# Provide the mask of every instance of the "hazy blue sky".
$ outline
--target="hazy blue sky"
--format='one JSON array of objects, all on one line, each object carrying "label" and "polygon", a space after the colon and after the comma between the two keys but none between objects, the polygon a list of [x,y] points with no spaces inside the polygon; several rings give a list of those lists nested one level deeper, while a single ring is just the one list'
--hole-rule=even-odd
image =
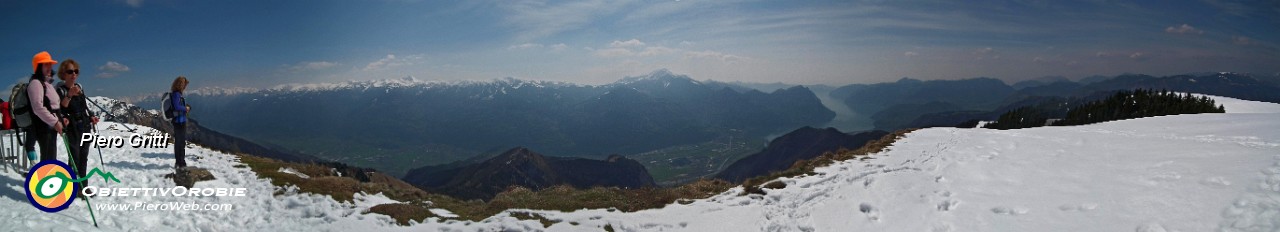
[{"label": "hazy blue sky", "polygon": [[76,58],[83,66],[86,86],[101,95],[126,96],[163,91],[174,76],[185,75],[193,79],[192,87],[268,87],[280,84],[415,77],[426,80],[487,79],[505,77],[601,84],[663,68],[698,79],[733,81],[841,84],[880,82],[906,77],[925,79],[953,79],[984,76],[1015,81],[1054,74],[1076,79],[1086,76],[1131,73],[1166,75],[1205,71],[1231,71],[1280,76],[1280,4],[1275,1],[861,1],[639,1],[633,0],[556,2],[534,1],[170,1],[148,0],[110,1],[2,1],[0,5],[0,70],[16,80],[27,78],[33,53],[49,50],[55,59]]}]

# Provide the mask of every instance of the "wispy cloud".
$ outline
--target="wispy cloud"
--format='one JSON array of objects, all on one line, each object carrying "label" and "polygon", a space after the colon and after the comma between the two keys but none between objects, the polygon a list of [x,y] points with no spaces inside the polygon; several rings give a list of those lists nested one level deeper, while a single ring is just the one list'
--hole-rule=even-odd
[{"label": "wispy cloud", "polygon": [[985,47],[975,51],[972,53],[975,57],[974,59],[978,60],[991,59],[993,60],[1001,58],[998,51],[991,47]]},{"label": "wispy cloud", "polygon": [[558,3],[551,3],[538,1],[508,2],[500,3],[500,7],[506,11],[505,24],[517,27],[520,31],[516,36],[516,41],[525,41],[548,36],[563,32],[581,28],[590,23],[598,17],[614,13],[634,1],[628,0],[613,1],[609,0],[591,0],[585,1]]},{"label": "wispy cloud", "polygon": [[920,55],[916,52],[912,51],[908,51],[903,53],[903,55],[906,57],[914,57]]},{"label": "wispy cloud", "polygon": [[109,61],[102,65],[97,68],[100,72],[95,76],[102,78],[110,78],[117,77],[121,73],[131,71],[130,67],[120,63],[113,61]]},{"label": "wispy cloud", "polygon": [[708,50],[702,51],[692,51],[684,52],[684,56],[687,58],[702,59],[715,59],[724,62],[728,63],[732,63],[750,59],[749,57],[746,57],[730,54]]},{"label": "wispy cloud", "polygon": [[[686,58],[714,58],[726,61],[735,61],[744,59],[744,57],[716,52],[708,50],[699,52],[693,51],[686,51],[682,49],[658,45],[650,46],[646,43],[637,39],[632,39],[624,41],[616,40],[609,43],[608,48],[594,50],[595,55],[601,57],[644,57],[663,56],[683,53]],[[693,45],[685,41],[680,44],[684,44]]]},{"label": "wispy cloud", "polygon": [[629,39],[631,40],[622,41],[616,40],[609,43],[608,48],[596,50],[594,50],[594,55],[602,57],[619,57],[642,56],[653,56],[670,54],[678,52],[681,50],[662,46],[654,46],[644,47],[647,44],[637,39]]},{"label": "wispy cloud", "polygon": [[525,49],[540,48],[544,46],[542,44],[532,43],[524,43],[522,44],[509,46],[507,49],[512,50],[521,49]]},{"label": "wispy cloud", "polygon": [[302,62],[292,65],[286,65],[285,70],[289,72],[298,72],[327,69],[338,65],[337,63],[326,61],[311,61],[309,62]]},{"label": "wispy cloud", "polygon": [[419,54],[417,55],[411,55],[399,57],[393,54],[388,54],[383,58],[368,64],[361,70],[366,71],[373,71],[384,70],[400,66],[406,66],[416,64],[425,59],[424,55]]},{"label": "wispy cloud", "polygon": [[126,72],[131,71],[129,67],[120,63],[113,61],[108,61],[103,65],[98,67],[98,69],[102,71],[117,72]]},{"label": "wispy cloud", "polygon": [[681,51],[678,49],[671,48],[660,46],[652,46],[646,48],[642,51],[636,55],[643,56],[654,56],[671,54]]},{"label": "wispy cloud", "polygon": [[1238,45],[1250,45],[1254,43],[1249,37],[1241,36],[1236,36],[1232,37],[1232,43]]},{"label": "wispy cloud", "polygon": [[550,48],[555,51],[558,51],[566,49],[568,47],[566,44],[562,43],[558,43],[558,44],[551,45]]},{"label": "wispy cloud", "polygon": [[621,57],[634,56],[635,52],[630,51],[629,49],[623,48],[608,48],[606,49],[599,49],[594,51],[594,55],[602,57]]},{"label": "wispy cloud", "polygon": [[610,43],[610,47],[616,47],[614,48],[625,47],[635,47],[644,46],[645,44],[644,42],[640,41],[637,39],[630,39],[632,40],[622,41],[618,41],[616,40]]},{"label": "wispy cloud", "polygon": [[507,47],[507,50],[529,50],[536,49],[547,48],[551,51],[561,51],[569,47],[564,43],[559,43],[548,45],[537,43],[524,43],[520,44],[512,45]]},{"label": "wispy cloud", "polygon": [[1130,59],[1139,60],[1145,60],[1147,57],[1144,53],[1140,52],[1135,52],[1130,55],[1129,56]]},{"label": "wispy cloud", "polygon": [[1169,33],[1180,34],[1202,34],[1205,32],[1202,30],[1200,30],[1187,24],[1183,24],[1179,26],[1172,26],[1165,28],[1165,32]]}]

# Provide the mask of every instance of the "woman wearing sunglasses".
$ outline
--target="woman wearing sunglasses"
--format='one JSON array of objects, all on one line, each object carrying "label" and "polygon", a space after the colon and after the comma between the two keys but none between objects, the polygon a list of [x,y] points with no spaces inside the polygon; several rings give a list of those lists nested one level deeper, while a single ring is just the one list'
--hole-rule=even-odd
[{"label": "woman wearing sunglasses", "polygon": [[[60,103],[62,116],[68,123],[64,131],[67,139],[74,141],[79,141],[83,134],[91,132],[98,119],[89,109],[87,99],[81,86],[77,81],[80,73],[80,67],[74,59],[67,59],[61,63],[57,75],[62,82],[57,87],[57,93],[61,99]],[[71,160],[78,169],[78,176],[84,177],[87,169],[89,146],[79,142],[69,142]],[[88,186],[87,179],[78,186]],[[80,188],[75,190],[80,193]]]}]

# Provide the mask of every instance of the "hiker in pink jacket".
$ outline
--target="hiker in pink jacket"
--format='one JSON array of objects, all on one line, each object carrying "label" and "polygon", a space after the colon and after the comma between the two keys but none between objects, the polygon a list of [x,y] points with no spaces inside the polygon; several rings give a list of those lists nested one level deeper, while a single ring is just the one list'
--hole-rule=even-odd
[{"label": "hiker in pink jacket", "polygon": [[56,63],[47,52],[40,52],[33,59],[33,67],[36,69],[26,90],[28,95],[31,112],[40,120],[34,120],[28,128],[29,132],[24,147],[29,155],[34,154],[35,142],[40,144],[40,161],[57,160],[57,136],[61,133],[65,123],[56,115],[60,108],[60,98],[56,92],[52,76],[52,65]]}]

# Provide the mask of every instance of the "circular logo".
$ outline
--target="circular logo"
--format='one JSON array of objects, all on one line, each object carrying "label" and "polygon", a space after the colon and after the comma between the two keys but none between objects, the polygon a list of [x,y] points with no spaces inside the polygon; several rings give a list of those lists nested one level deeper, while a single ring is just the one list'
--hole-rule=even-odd
[{"label": "circular logo", "polygon": [[46,160],[38,163],[29,170],[26,181],[26,193],[31,204],[40,210],[51,213],[60,211],[65,209],[71,205],[78,193],[74,191],[79,184],[71,181],[77,178],[76,174],[64,163],[56,160]]}]

